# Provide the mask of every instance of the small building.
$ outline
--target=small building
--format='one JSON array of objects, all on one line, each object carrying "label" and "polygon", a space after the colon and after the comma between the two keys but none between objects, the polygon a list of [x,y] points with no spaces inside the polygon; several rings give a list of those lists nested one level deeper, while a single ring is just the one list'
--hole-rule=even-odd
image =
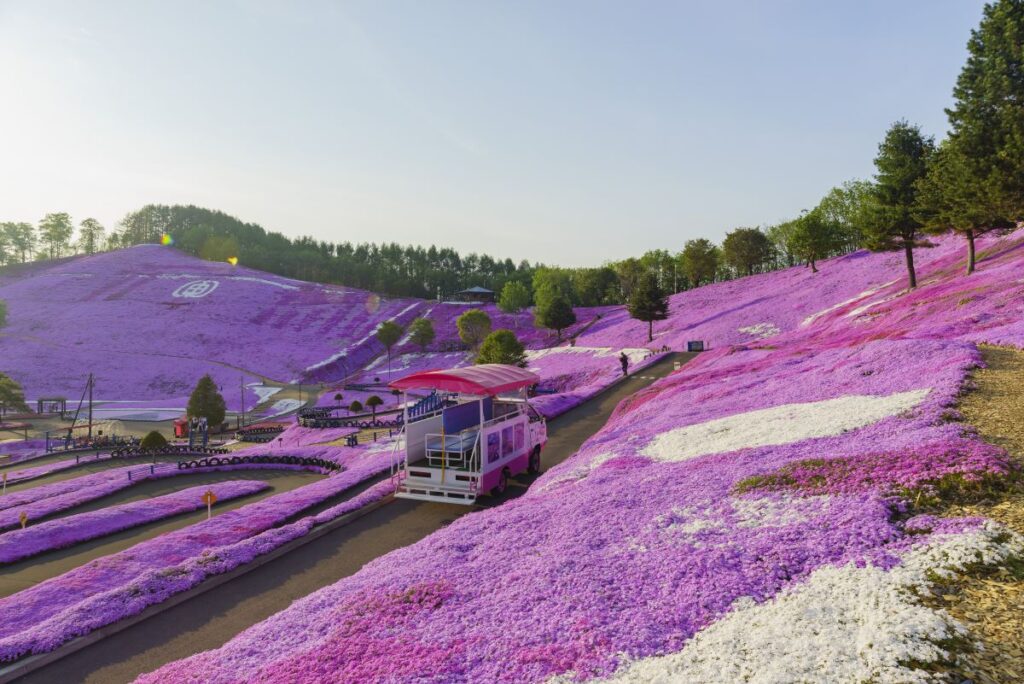
[{"label": "small building", "polygon": [[486,303],[494,303],[497,299],[494,291],[479,286],[475,286],[458,292],[454,294],[455,299],[459,301],[468,301]]}]

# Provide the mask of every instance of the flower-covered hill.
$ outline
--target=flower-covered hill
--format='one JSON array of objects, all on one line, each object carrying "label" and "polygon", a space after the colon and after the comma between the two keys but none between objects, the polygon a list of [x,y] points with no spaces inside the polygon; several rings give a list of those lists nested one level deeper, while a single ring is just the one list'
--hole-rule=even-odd
[{"label": "flower-covered hill", "polygon": [[[95,373],[98,398],[126,400],[166,399],[186,396],[199,376],[210,372],[221,386],[238,387],[240,371],[281,381],[330,372],[342,374],[341,359],[354,370],[380,352],[371,335],[381,321],[393,318],[405,324],[424,308],[420,300],[385,299],[366,291],[296,281],[226,263],[204,261],[161,246],[143,245],[26,270],[0,283],[0,298],[8,303],[8,324],[0,333],[0,355],[4,360],[4,371],[23,384],[28,396],[77,395],[90,372]],[[228,393],[231,402],[237,393]]]},{"label": "flower-covered hill", "polygon": [[[655,337],[650,346],[660,347],[664,345],[677,350],[685,349],[687,341],[704,341],[708,349],[753,341],[795,329],[831,308],[869,298],[876,290],[892,285],[898,288],[904,287],[906,273],[902,253],[871,253],[863,250],[817,263],[820,272],[801,266],[709,285],[682,292],[670,297],[670,316],[667,321],[654,323]],[[630,318],[624,309],[609,312],[580,337],[577,344],[598,347],[619,347],[642,346],[646,341],[647,326]],[[946,238],[935,241],[935,248],[917,250],[915,256],[919,269],[925,271],[934,263],[962,257],[963,246],[958,239]]]},{"label": "flower-covered hill", "polygon": [[[922,270],[921,287],[909,295],[896,286],[839,306],[817,299],[780,316],[772,307],[781,301],[774,290],[753,291],[743,300],[753,315],[791,331],[764,342],[716,348],[620,405],[610,422],[570,459],[544,474],[526,495],[496,508],[463,517],[419,543],[382,557],[355,575],[305,598],[219,648],[163,667],[141,681],[426,681],[561,682],[612,678],[619,681],[931,681],[930,671],[966,633],[949,615],[914,599],[953,571],[1005,562],[1024,553],[1024,539],[981,519],[937,519],[915,508],[948,493],[997,486],[1015,467],[1009,457],[960,422],[954,406],[970,372],[982,360],[974,343],[983,339],[1024,348],[1024,244],[1018,235],[983,241],[980,273],[964,278],[954,244],[932,253]],[[705,319],[733,317],[736,305],[724,302]],[[751,291],[775,281],[763,277],[746,281]],[[896,274],[880,273],[882,285]]]}]

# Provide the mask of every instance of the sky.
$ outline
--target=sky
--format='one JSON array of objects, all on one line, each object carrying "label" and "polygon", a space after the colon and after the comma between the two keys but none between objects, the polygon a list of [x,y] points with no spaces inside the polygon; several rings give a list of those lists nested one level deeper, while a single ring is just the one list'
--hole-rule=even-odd
[{"label": "sky", "polygon": [[75,221],[94,216],[110,229],[127,213],[148,203],[191,204],[217,209],[290,236],[309,235],[327,241],[385,241],[440,246],[566,266],[594,265],[660,248],[678,251],[686,240],[703,236],[716,241],[737,226],[767,225],[796,215],[846,179],[871,177],[876,146],[891,123],[903,117],[942,139],[954,81],[966,57],[966,42],[981,16],[981,0],[747,1],[542,1],[199,2],[0,0],[0,220],[37,221],[47,212],[68,211]]}]

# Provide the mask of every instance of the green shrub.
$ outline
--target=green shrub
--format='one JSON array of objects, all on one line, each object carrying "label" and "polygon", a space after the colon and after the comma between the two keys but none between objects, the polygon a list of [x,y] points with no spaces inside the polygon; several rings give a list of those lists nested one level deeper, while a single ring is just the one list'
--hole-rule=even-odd
[{"label": "green shrub", "polygon": [[140,443],[140,447],[145,448],[159,448],[167,445],[167,440],[160,432],[153,430],[144,436]]},{"label": "green shrub", "polygon": [[476,360],[476,364],[504,364],[525,367],[526,361],[524,346],[509,329],[499,329],[489,334],[481,346]]}]

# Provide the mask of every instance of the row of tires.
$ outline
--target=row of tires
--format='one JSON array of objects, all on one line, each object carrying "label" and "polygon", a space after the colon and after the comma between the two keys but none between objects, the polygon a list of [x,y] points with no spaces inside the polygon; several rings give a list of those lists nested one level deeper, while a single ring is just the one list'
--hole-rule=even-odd
[{"label": "row of tires", "polygon": [[242,436],[253,435],[257,435],[274,434],[282,432],[284,428],[280,427],[255,427],[253,428],[245,428],[237,432],[236,435]]},{"label": "row of tires", "polygon": [[142,456],[177,455],[191,455],[224,454],[228,453],[228,449],[215,447],[190,447],[186,445],[168,445],[163,447],[149,448],[133,447],[116,449],[111,451],[112,458],[120,458]]},{"label": "row of tires", "polygon": [[402,422],[400,419],[392,420],[357,420],[341,418],[328,418],[326,419],[300,419],[300,425],[303,427],[316,428],[334,428],[349,427],[365,429],[379,428],[380,429],[397,428],[401,427]]},{"label": "row of tires", "polygon": [[222,457],[214,456],[206,458],[178,461],[178,470],[182,470],[229,465],[262,464],[275,464],[294,465],[310,467],[316,467],[328,470],[340,470],[341,466],[331,461],[320,458],[309,457],[266,455],[258,455],[254,456],[238,456]]}]

